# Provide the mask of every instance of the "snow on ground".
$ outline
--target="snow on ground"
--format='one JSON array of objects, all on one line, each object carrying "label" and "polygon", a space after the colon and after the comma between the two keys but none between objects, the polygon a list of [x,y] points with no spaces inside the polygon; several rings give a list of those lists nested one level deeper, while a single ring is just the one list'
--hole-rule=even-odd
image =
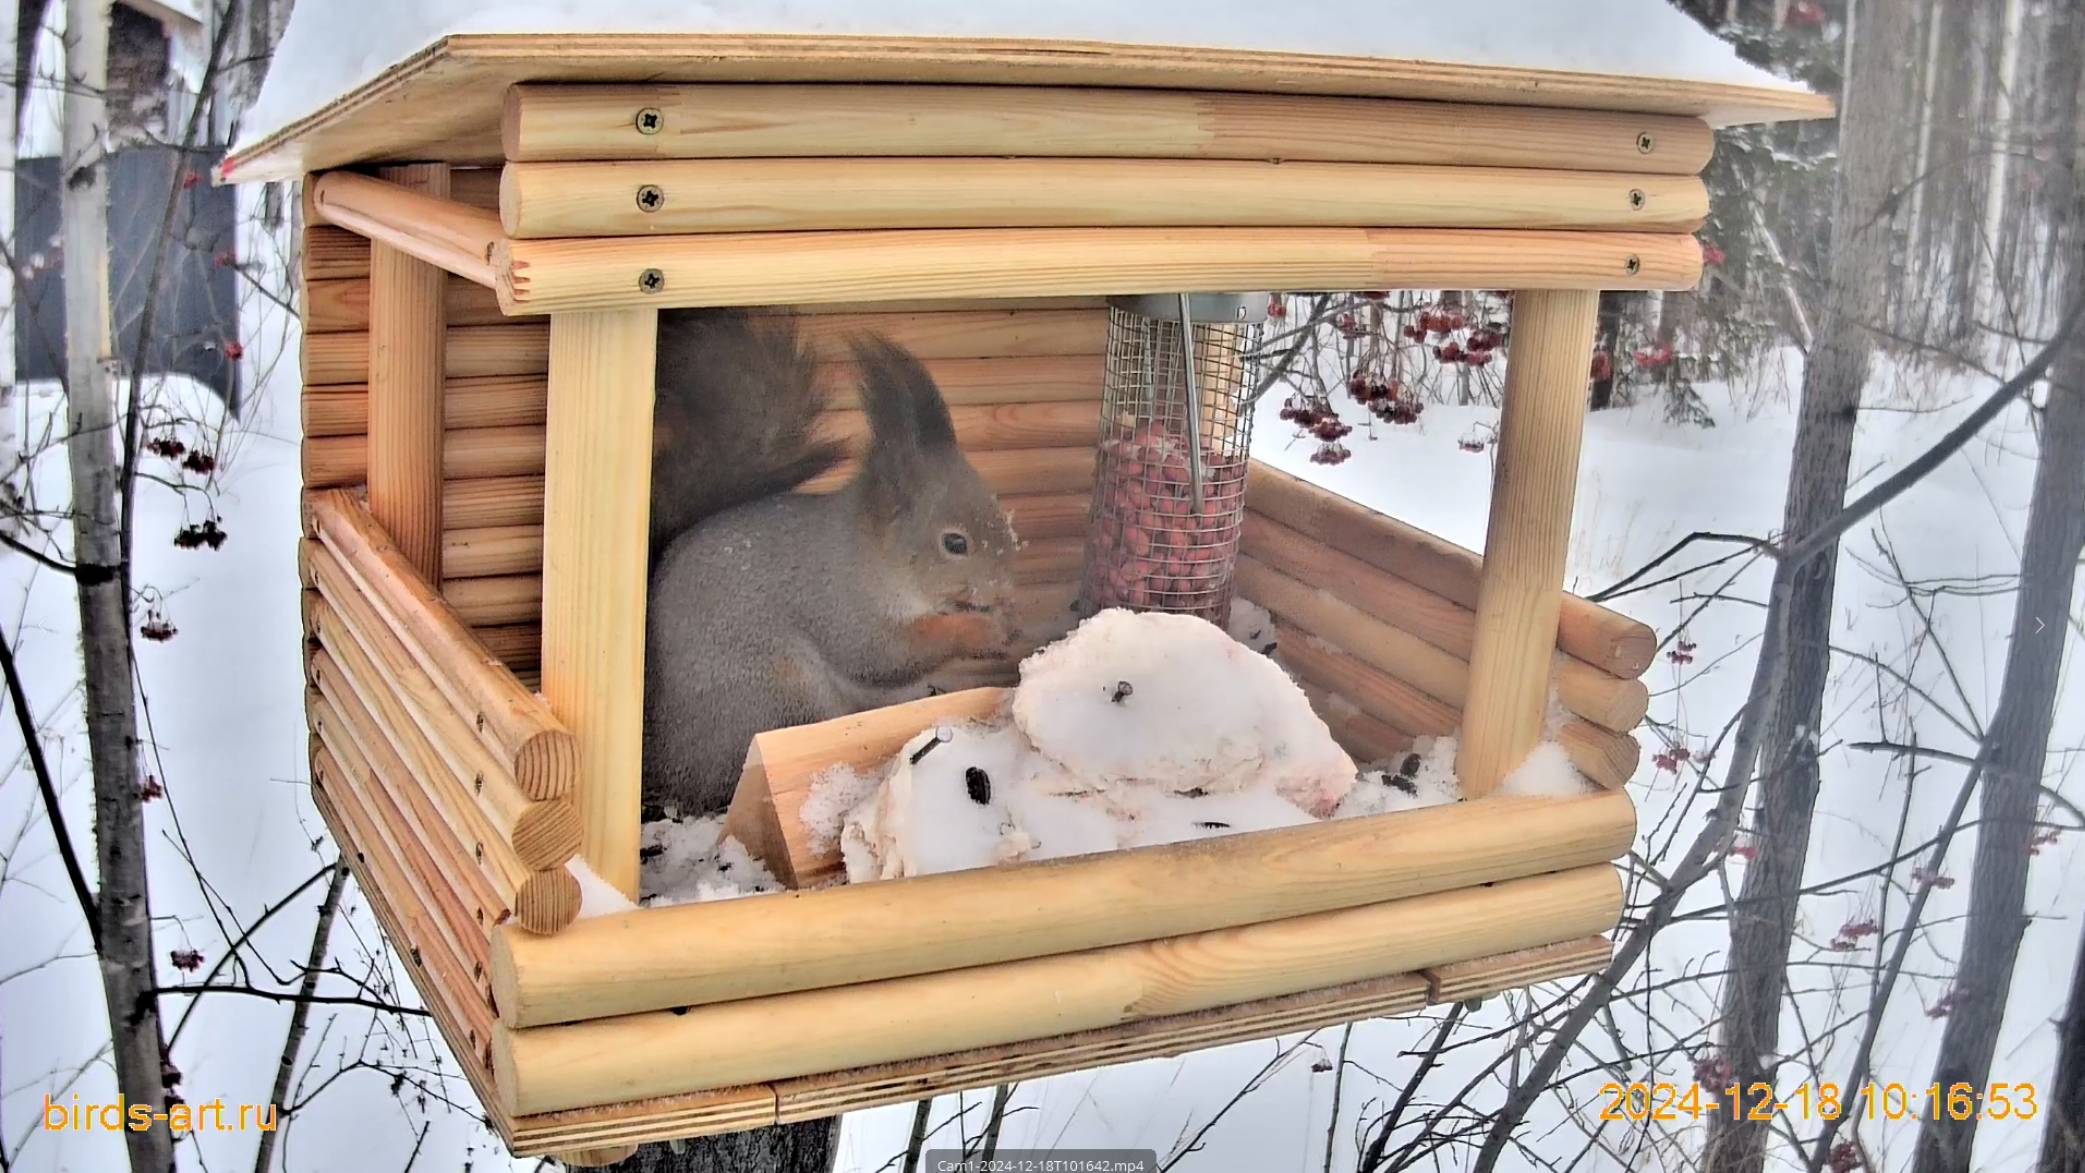
[{"label": "snow on ground", "polygon": [[1662,0],[1493,0],[1461,5],[1401,5],[1393,17],[1373,18],[1350,6],[1317,2],[1274,9],[1253,0],[1152,0],[1130,5],[1108,0],[1058,0],[1050,4],[952,3],[947,0],[888,0],[872,5],[839,0],[624,0],[613,5],[564,0],[299,0],[260,94],[244,118],[243,140],[234,155],[452,33],[764,33],[1074,40],[1361,56],[1678,79],[1790,89],[1801,87],[1740,61],[1730,47]]}]

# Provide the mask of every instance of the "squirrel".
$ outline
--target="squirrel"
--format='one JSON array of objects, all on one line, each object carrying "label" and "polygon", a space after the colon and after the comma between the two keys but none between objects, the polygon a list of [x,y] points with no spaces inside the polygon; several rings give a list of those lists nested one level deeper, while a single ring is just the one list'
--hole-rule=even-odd
[{"label": "squirrel", "polygon": [[658,337],[644,727],[644,797],[648,804],[707,814],[728,806],[755,733],[838,717],[918,695],[923,678],[957,658],[1005,658],[1014,639],[1012,566],[1017,541],[1005,511],[961,451],[941,391],[917,357],[884,337],[857,338],[851,344],[870,435],[858,472],[839,491],[821,495],[793,491],[843,460],[843,445],[818,438],[817,423],[825,402],[816,363],[793,318],[728,311],[663,312]]}]

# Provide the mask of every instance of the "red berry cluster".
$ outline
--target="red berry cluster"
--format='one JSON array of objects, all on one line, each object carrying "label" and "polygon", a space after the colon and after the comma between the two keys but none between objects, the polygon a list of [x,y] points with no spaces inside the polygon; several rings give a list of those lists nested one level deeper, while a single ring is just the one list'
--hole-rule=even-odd
[{"label": "red berry cluster", "polygon": [[1612,356],[1605,350],[1594,352],[1591,360],[1589,377],[1592,382],[1603,382],[1613,378],[1613,363]]},{"label": "red berry cluster", "polygon": [[170,436],[157,436],[144,440],[144,446],[147,451],[167,459],[180,459],[187,451],[186,445],[177,438]]},{"label": "red berry cluster", "polygon": [[162,615],[152,611],[140,625],[139,634],[148,640],[155,642],[165,642],[173,638],[178,629]]},{"label": "red berry cluster", "polygon": [[1829,948],[1837,952],[1850,952],[1855,950],[1861,940],[1879,933],[1881,928],[1872,918],[1855,922],[1849,922],[1843,925],[1830,943]]},{"label": "red berry cluster", "polygon": [[1684,638],[1676,640],[1674,647],[1667,654],[1668,659],[1671,663],[1682,665],[1691,664],[1694,660],[1694,655],[1698,645]]},{"label": "red berry cluster", "polygon": [[1729,850],[1729,854],[1743,859],[1749,862],[1757,859],[1758,849],[1756,845],[1751,843],[1743,843],[1732,846]]},{"label": "red berry cluster", "polygon": [[1819,28],[1826,22],[1826,11],[1817,0],[1793,0],[1786,13],[1786,23],[1789,27],[1804,28]]},{"label": "red berry cluster", "polygon": [[1866,1168],[1866,1162],[1856,1143],[1852,1141],[1840,1141],[1830,1151],[1826,1167],[1829,1173],[1858,1173]]},{"label": "red berry cluster", "polygon": [[1923,864],[1913,868],[1912,878],[1915,883],[1930,886],[1935,889],[1946,890],[1955,886],[1956,882],[1954,878],[1945,874],[1927,869]]},{"label": "red berry cluster", "polygon": [[1488,446],[1483,440],[1466,437],[1458,440],[1459,449],[1465,452],[1476,454],[1485,452]]},{"label": "red berry cluster", "polygon": [[229,535],[222,529],[215,518],[209,518],[200,523],[188,525],[177,532],[173,543],[180,549],[196,549],[206,546],[213,550],[220,548]]},{"label": "red berry cluster", "polygon": [[1713,244],[1703,241],[1701,247],[1704,264],[1708,266],[1719,266],[1725,263],[1727,259],[1725,252]]},{"label": "red berry cluster", "polygon": [[169,960],[172,967],[185,972],[194,972],[201,967],[204,957],[200,951],[189,949],[177,949],[170,951]]},{"label": "red berry cluster", "polygon": [[163,786],[156,776],[147,774],[139,784],[138,793],[141,801],[148,802],[164,797],[165,791]]},{"label": "red berry cluster", "polygon": [[1287,313],[1286,300],[1279,294],[1270,296],[1265,315],[1270,319],[1278,321],[1286,319]]},{"label": "red berry cluster", "polygon": [[1222,622],[1228,614],[1228,587],[1242,525],[1246,463],[1242,456],[1225,457],[1204,449],[1201,510],[1194,505],[1186,441],[1155,423],[1145,423],[1128,436],[1103,442],[1096,526],[1087,574],[1087,594],[1093,604],[1184,612]]},{"label": "red berry cluster", "polygon": [[190,450],[181,463],[182,468],[199,475],[208,475],[216,470],[217,463],[213,454],[200,449]]},{"label": "red berry cluster", "polygon": [[236,340],[227,340],[221,345],[221,350],[226,358],[235,361],[243,357],[244,350],[243,344]]},{"label": "red berry cluster", "polygon": [[1732,1067],[1727,1059],[1719,1055],[1711,1053],[1695,1059],[1693,1072],[1695,1082],[1702,1087],[1713,1089],[1720,1089],[1729,1085],[1734,1075]]},{"label": "red berry cluster", "polygon": [[1927,1016],[1932,1019],[1940,1019],[1948,1016],[1955,1007],[1959,996],[1958,991],[1951,989],[1926,1010]]},{"label": "red berry cluster", "polygon": [[2039,856],[2042,847],[2054,844],[2060,837],[2062,829],[2053,827],[2037,834],[2029,843],[2028,852],[2029,856]]},{"label": "red berry cluster", "polygon": [[1672,364],[1676,356],[1673,347],[1666,343],[1658,343],[1651,346],[1634,351],[1633,358],[1635,365],[1641,370],[1655,370],[1662,369]]},{"label": "red berry cluster", "polygon": [[1655,755],[1654,761],[1657,768],[1664,771],[1677,772],[1681,764],[1688,762],[1693,758],[1691,749],[1684,744],[1679,744]]}]

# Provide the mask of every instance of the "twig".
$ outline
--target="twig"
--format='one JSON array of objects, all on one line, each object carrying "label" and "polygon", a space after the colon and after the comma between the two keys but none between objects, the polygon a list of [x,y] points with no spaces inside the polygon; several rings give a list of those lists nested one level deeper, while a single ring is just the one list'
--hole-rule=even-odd
[{"label": "twig", "polygon": [[12,651],[4,633],[0,631],[0,668],[4,668],[6,688],[17,718],[25,749],[46,810],[46,816],[69,881],[77,899],[97,954],[100,950],[101,939],[97,900],[85,877],[64,820],[53,778]]},{"label": "twig", "polygon": [[917,1101],[911,1131],[902,1167],[902,1173],[917,1173],[922,1151],[927,1135],[933,1101],[932,1096]]},{"label": "twig", "polygon": [[[329,945],[331,929],[339,906],[348,873],[348,869],[336,860],[314,930],[304,975],[299,990],[300,998],[294,1007],[279,1060],[274,1086],[266,1103],[280,1106],[288,1096],[297,1058],[307,1027],[309,1012]],[[276,1130],[261,1132],[256,1151],[253,1173],[267,1173],[274,1149]]]}]

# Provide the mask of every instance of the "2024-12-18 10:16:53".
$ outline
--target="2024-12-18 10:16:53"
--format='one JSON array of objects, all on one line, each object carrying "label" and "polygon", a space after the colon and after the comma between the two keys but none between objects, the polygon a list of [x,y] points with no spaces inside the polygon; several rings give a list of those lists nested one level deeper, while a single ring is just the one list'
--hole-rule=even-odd
[{"label": "2024-12-18 10:16:53", "polygon": [[[2040,1111],[2034,1083],[1992,1083],[1981,1097],[1971,1084],[1929,1085],[1922,1094],[1923,1102],[1901,1084],[1864,1084],[1853,1097],[1844,1096],[1838,1084],[1801,1085],[1789,1096],[1781,1098],[1770,1084],[1762,1081],[1742,1087],[1734,1083],[1722,1089],[1722,1099],[1704,1098],[1700,1084],[1639,1083],[1603,1085],[1601,1120],[1629,1121],[1697,1119],[1722,1112],[1763,1121],[1793,1109],[1805,1120],[1834,1120],[1853,1110],[1872,1120],[1940,1119],[1942,1114],[1958,1121],[1980,1114],[1988,1120],[2032,1120]],[[1860,1100],[1859,1106],[1849,1106],[1848,1099]]]}]

